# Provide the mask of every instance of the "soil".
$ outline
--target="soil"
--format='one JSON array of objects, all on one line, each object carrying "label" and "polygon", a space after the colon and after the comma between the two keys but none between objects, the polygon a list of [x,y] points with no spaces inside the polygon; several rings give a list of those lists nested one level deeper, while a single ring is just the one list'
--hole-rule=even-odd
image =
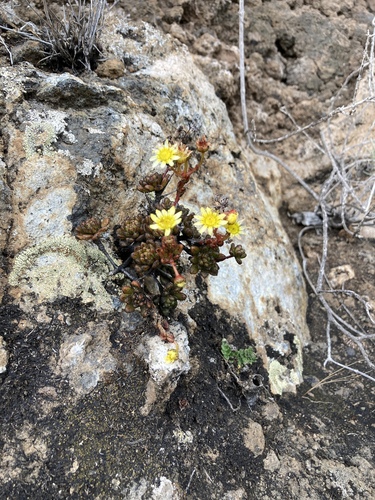
[{"label": "soil", "polygon": [[[56,375],[51,362],[59,348],[62,328],[66,331],[65,318],[84,323],[94,320],[92,310],[70,300],[55,303],[44,313],[53,320],[47,325],[36,324],[33,328],[21,331],[23,314],[12,305],[2,307],[1,326],[11,353],[9,370],[3,378],[1,423],[2,435],[14,437],[3,445],[2,466],[8,477],[3,477],[2,499],[41,498],[152,498],[156,478],[165,476],[175,484],[181,499],[258,498],[371,499],[374,493],[372,472],[374,397],[374,385],[366,379],[324,369],[322,365],[326,348],[321,326],[326,318],[313,297],[308,317],[314,341],[305,351],[304,383],[296,394],[275,398],[268,391],[266,374],[258,363],[241,372],[226,363],[220,353],[220,343],[223,335],[238,348],[249,347],[248,335],[245,326],[231,322],[217,309],[203,300],[190,314],[199,327],[190,339],[192,370],[180,381],[165,408],[156,408],[147,417],[141,416],[148,376],[147,369],[133,353],[141,339],[142,324],[130,335],[120,330],[121,312],[113,316],[110,324],[112,349],[120,368],[88,395],[77,400],[65,379]],[[330,375],[329,383],[311,388]]]},{"label": "soil", "polygon": [[[45,321],[30,324],[24,313],[5,296],[0,314],[0,331],[6,340],[10,358],[7,372],[3,374],[0,389],[2,403],[0,440],[3,450],[0,461],[3,468],[1,498],[14,500],[57,498],[136,499],[156,498],[161,478],[166,477],[174,484],[174,493],[164,498],[209,499],[375,499],[375,482],[373,474],[375,443],[375,385],[369,380],[329,364],[324,368],[327,351],[325,328],[327,315],[310,289],[308,320],[312,341],[304,352],[304,381],[297,393],[274,397],[268,390],[267,375],[259,362],[241,371],[225,362],[219,350],[223,336],[239,349],[250,346],[245,325],[236,324],[204,299],[204,286],[201,282],[202,301],[189,314],[198,327],[190,339],[192,369],[179,383],[167,404],[154,410],[147,416],[141,416],[148,376],[147,368],[134,353],[146,327],[135,317],[135,330],[126,334],[121,326],[125,321],[120,311],[105,317],[111,331],[112,352],[120,368],[88,395],[78,398],[64,378],[58,376],[51,360],[56,359],[67,318],[84,325],[96,319],[92,310],[76,301],[62,300],[42,310],[35,306],[35,318],[43,314]],[[223,0],[209,2],[210,8],[202,1],[156,1],[135,3],[122,0],[120,5],[128,9],[130,16],[157,24],[165,31],[178,33],[193,52],[198,51],[196,41],[202,34],[209,33],[222,44],[236,44],[237,4]],[[373,293],[373,241],[345,240],[337,230],[332,230],[329,267],[350,263],[363,294]],[[366,370],[366,366],[358,361],[355,350],[338,332],[332,332],[333,352],[341,362]],[[316,273],[318,263],[313,254],[314,245],[321,244],[318,230],[310,232],[304,243],[310,249],[309,267]],[[296,250],[299,227],[287,216],[288,207],[285,203],[280,214]],[[238,92],[224,94],[232,117],[239,113]],[[238,134],[241,127],[234,118]],[[304,2],[294,1],[296,8]]]}]

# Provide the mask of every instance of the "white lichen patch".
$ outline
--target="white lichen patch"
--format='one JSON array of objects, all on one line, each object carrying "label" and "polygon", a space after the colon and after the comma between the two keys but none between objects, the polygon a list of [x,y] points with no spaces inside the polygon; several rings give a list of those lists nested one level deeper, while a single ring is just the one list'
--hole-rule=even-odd
[{"label": "white lichen patch", "polygon": [[98,177],[103,167],[102,163],[100,161],[99,163],[95,165],[90,159],[85,159],[82,163],[78,164],[76,168],[78,173],[85,176],[89,176],[91,175],[94,177]]},{"label": "white lichen patch", "polygon": [[269,360],[269,364],[268,368],[271,393],[280,395],[286,392],[296,393],[296,386],[303,382],[303,363],[302,346],[298,336],[294,336],[294,344],[296,348],[296,352],[293,357],[293,368],[288,367],[273,359]]},{"label": "white lichen patch", "polygon": [[53,127],[57,136],[63,133],[67,127],[66,119],[69,115],[65,112],[54,110],[46,110],[40,111],[33,109],[28,114],[28,119],[32,122],[46,122],[53,126]]},{"label": "white lichen patch", "polygon": [[302,370],[289,369],[281,364],[276,360],[272,360],[268,368],[270,387],[272,394],[280,395],[286,392],[296,392],[296,386],[302,383],[302,375],[301,377]]},{"label": "white lichen patch", "polygon": [[68,115],[65,113],[60,111],[50,110],[43,111],[31,110],[28,115],[28,119],[29,123],[26,126],[24,138],[24,147],[27,159],[37,155],[41,156],[50,155],[53,153],[53,143],[56,142],[58,136],[62,134],[64,139],[69,138],[69,143],[73,143],[76,142],[74,135],[70,133],[66,130],[67,126],[65,119]]},{"label": "white lichen patch", "polygon": [[23,218],[23,226],[26,233],[31,241],[39,241],[47,237],[54,236],[61,236],[66,232],[71,230],[71,223],[68,219],[76,200],[76,194],[71,186],[53,189],[49,192],[44,191],[45,196],[41,196],[30,203]]},{"label": "white lichen patch", "polygon": [[0,88],[4,93],[6,102],[15,102],[20,99],[24,92],[24,88],[25,78],[21,69],[19,72],[19,68],[11,67],[8,68],[3,65],[1,71],[0,84]]},{"label": "white lichen patch", "polygon": [[36,293],[39,302],[47,301],[51,302],[60,297],[80,298],[83,303],[93,303],[99,309],[107,311],[113,310],[112,299],[103,286],[103,282],[108,275],[109,269],[107,261],[102,252],[92,243],[78,241],[70,236],[61,236],[47,239],[35,246],[25,250],[16,257],[12,271],[9,277],[9,284],[13,286],[19,286],[24,293]]},{"label": "white lichen patch", "polygon": [[106,132],[100,129],[91,127],[87,127],[87,131],[91,134],[99,134],[104,135]]},{"label": "white lichen patch", "polygon": [[187,431],[183,431],[180,429],[178,429],[173,431],[173,435],[179,444],[190,444],[193,442],[194,438],[192,432],[188,430]]},{"label": "white lichen patch", "polygon": [[42,156],[51,154],[53,150],[52,145],[56,141],[57,137],[55,131],[55,129],[52,124],[46,121],[41,121],[32,123],[26,126],[24,138],[24,148],[27,158],[29,158],[36,154]]}]

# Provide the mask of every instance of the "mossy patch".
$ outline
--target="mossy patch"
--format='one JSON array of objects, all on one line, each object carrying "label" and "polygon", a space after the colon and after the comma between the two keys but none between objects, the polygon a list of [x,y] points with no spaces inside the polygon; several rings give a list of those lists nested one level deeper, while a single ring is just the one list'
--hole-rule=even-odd
[{"label": "mossy patch", "polygon": [[96,246],[90,243],[80,242],[70,236],[61,236],[63,237],[48,238],[42,242],[23,251],[16,257],[12,271],[9,277],[9,284],[13,286],[19,286],[24,293],[34,292],[40,302],[46,301],[51,302],[61,297],[80,298],[83,303],[94,303],[97,308],[106,311],[113,310],[112,299],[105,289],[103,283],[109,272],[108,262],[105,257]]}]

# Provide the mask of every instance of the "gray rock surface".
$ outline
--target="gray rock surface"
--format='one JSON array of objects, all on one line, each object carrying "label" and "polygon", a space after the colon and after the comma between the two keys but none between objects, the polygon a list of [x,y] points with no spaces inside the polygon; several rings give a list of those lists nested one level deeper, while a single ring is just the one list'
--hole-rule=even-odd
[{"label": "gray rock surface", "polygon": [[[17,255],[11,280],[13,297],[36,293],[40,300],[58,297],[80,297],[87,301],[91,288],[95,290],[91,300],[108,311],[112,301],[102,286],[108,275],[98,256],[95,271],[87,259],[95,259],[95,248],[86,245],[91,257],[75,249],[80,245],[67,238],[74,224],[89,216],[109,217],[114,225],[144,205],[144,197],[134,189],[138,178],[150,171],[151,151],[179,126],[192,127],[212,141],[212,151],[199,177],[188,191],[186,201],[191,207],[212,206],[215,195],[226,195],[231,205],[239,211],[247,230],[242,240],[248,256],[241,267],[225,261],[218,277],[208,281],[209,301],[244,321],[267,370],[274,359],[266,354],[267,347],[271,347],[279,359],[277,381],[270,380],[272,392],[293,391],[302,378],[302,347],[309,337],[305,321],[306,297],[300,269],[291,247],[274,209],[255,184],[248,157],[236,141],[225,107],[185,49],[147,24],[132,25],[112,11],[102,37],[103,50],[109,57],[131,54],[133,71],[109,83],[94,76],[84,79],[66,73],[50,75],[27,64],[6,68],[2,76],[3,99],[8,111],[3,132],[9,143],[5,160],[8,173],[7,187],[12,190],[12,226],[7,243],[7,251]],[[35,258],[25,259],[30,250]],[[63,237],[59,245],[52,239]],[[87,277],[93,283],[87,290]]]},{"label": "gray rock surface", "polygon": [[[236,143],[222,104],[179,44],[147,25],[120,21],[123,14],[159,25],[195,52],[194,62],[208,75],[217,95],[225,98],[237,128],[241,117],[236,106],[238,73],[237,26],[238,3],[225,0],[176,0],[172,7],[168,0],[119,0],[124,13],[109,17],[102,49],[113,65],[99,69],[100,75],[53,74],[33,67],[43,55],[40,48],[5,36],[19,63],[9,70],[7,50],[0,44],[2,86],[0,111],[2,132],[0,139],[0,263],[0,335],[6,340],[6,371],[0,374],[1,426],[0,480],[2,496],[15,500],[27,498],[166,499],[270,499],[375,498],[373,430],[374,390],[364,379],[337,376],[321,367],[325,352],[322,312],[314,306],[308,319],[316,336],[305,352],[304,383],[296,395],[272,398],[265,366],[275,374],[273,387],[294,389],[301,352],[295,344],[296,319],[304,317],[303,291],[300,311],[286,314],[298,283],[299,267],[289,272],[290,283],[280,283],[287,264],[294,261],[275,209],[291,181],[266,160],[250,158]],[[189,279],[190,292],[177,322],[188,331],[190,371],[183,376],[161,412],[156,404],[146,416],[142,416],[150,374],[142,358],[133,355],[143,340],[155,338],[155,327],[136,313],[126,315],[119,310],[118,283],[92,245],[77,242],[70,235],[72,226],[89,215],[107,216],[118,222],[145,199],[133,191],[137,180],[148,170],[150,151],[175,129],[177,116],[183,125],[194,125],[213,134],[214,150],[206,171],[201,173],[199,189],[189,191],[191,207],[211,201],[211,194],[226,189],[250,231],[244,240],[252,259],[242,268],[222,267],[221,278],[199,284],[199,291]],[[282,98],[301,119],[310,120],[331,97],[341,78],[324,82],[314,71],[311,54],[341,70],[335,58],[338,53],[344,67],[358,55],[374,1],[290,0],[247,0],[247,19],[258,28],[247,45],[250,115],[260,119],[260,129],[278,134],[286,122],[278,110]],[[222,336],[238,347],[247,347],[250,333],[262,358],[241,376],[223,360],[219,350]],[[298,60],[313,78],[303,82],[297,61],[286,61],[275,44],[275,32],[281,29],[298,40]],[[61,188],[61,215],[48,213],[49,194],[56,191]],[[22,1],[6,3],[34,22],[39,18]],[[248,172],[255,167],[271,203],[266,201]],[[316,164],[304,162],[304,145],[292,149],[303,171]],[[281,275],[257,275],[257,258],[263,270],[268,260]],[[271,297],[285,296],[282,305],[259,300],[271,284]],[[14,286],[7,283],[12,267],[17,271]],[[319,20],[311,27],[301,22],[307,17]],[[106,234],[104,243],[111,254],[111,236]],[[288,53],[288,39],[284,37],[280,48]],[[310,85],[320,86],[320,94],[307,90]],[[333,34],[329,45],[321,44],[329,32]],[[42,218],[34,223],[29,213],[36,213]],[[329,373],[328,382],[312,388]],[[279,249],[269,244],[277,235]],[[16,23],[16,14],[4,19]],[[343,41],[348,50],[336,50]],[[285,331],[292,332],[285,344]],[[208,100],[207,112],[201,96]],[[115,23],[123,25],[116,34]],[[233,274],[241,285],[233,284]],[[269,315],[269,326],[262,322]],[[247,293],[241,291],[245,280]]]}]

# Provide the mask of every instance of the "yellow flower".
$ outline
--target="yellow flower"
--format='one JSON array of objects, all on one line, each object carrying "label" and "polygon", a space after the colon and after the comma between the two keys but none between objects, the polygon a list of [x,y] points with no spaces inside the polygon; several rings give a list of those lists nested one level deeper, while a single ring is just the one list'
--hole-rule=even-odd
[{"label": "yellow flower", "polygon": [[192,151],[187,148],[188,147],[183,144],[179,144],[177,150],[178,160],[176,161],[180,164],[181,164],[187,161],[190,157],[192,153]]},{"label": "yellow flower", "polygon": [[213,230],[218,228],[222,226],[227,226],[226,214],[220,214],[214,211],[210,207],[205,208],[203,207],[199,210],[201,210],[201,215],[194,215],[197,220],[194,224],[197,228],[200,233],[204,233],[205,232],[209,234],[209,235],[213,235]]},{"label": "yellow flower", "polygon": [[241,236],[243,233],[245,228],[242,226],[240,222],[236,221],[235,222],[231,224],[227,224],[227,225],[225,228],[230,235],[230,237],[241,237]]},{"label": "yellow flower", "polygon": [[166,140],[165,143],[154,151],[154,155],[150,159],[153,163],[152,167],[156,167],[159,164],[164,167],[168,165],[169,166],[173,166],[174,161],[178,160],[180,158],[178,154],[177,147],[169,144],[168,140]]},{"label": "yellow flower", "polygon": [[156,214],[151,214],[150,216],[154,223],[150,225],[150,228],[156,230],[160,230],[164,231],[165,236],[169,236],[171,233],[171,229],[172,229],[181,222],[181,217],[182,211],[175,213],[175,208],[173,205],[168,211],[164,209],[160,211],[161,210],[156,210]]},{"label": "yellow flower", "polygon": [[238,212],[234,210],[231,210],[230,212],[226,214],[226,218],[227,222],[229,225],[234,224],[237,220],[238,216]]},{"label": "yellow flower", "polygon": [[169,349],[165,357],[165,362],[168,363],[173,363],[179,359],[179,355],[178,348],[174,349]]}]

